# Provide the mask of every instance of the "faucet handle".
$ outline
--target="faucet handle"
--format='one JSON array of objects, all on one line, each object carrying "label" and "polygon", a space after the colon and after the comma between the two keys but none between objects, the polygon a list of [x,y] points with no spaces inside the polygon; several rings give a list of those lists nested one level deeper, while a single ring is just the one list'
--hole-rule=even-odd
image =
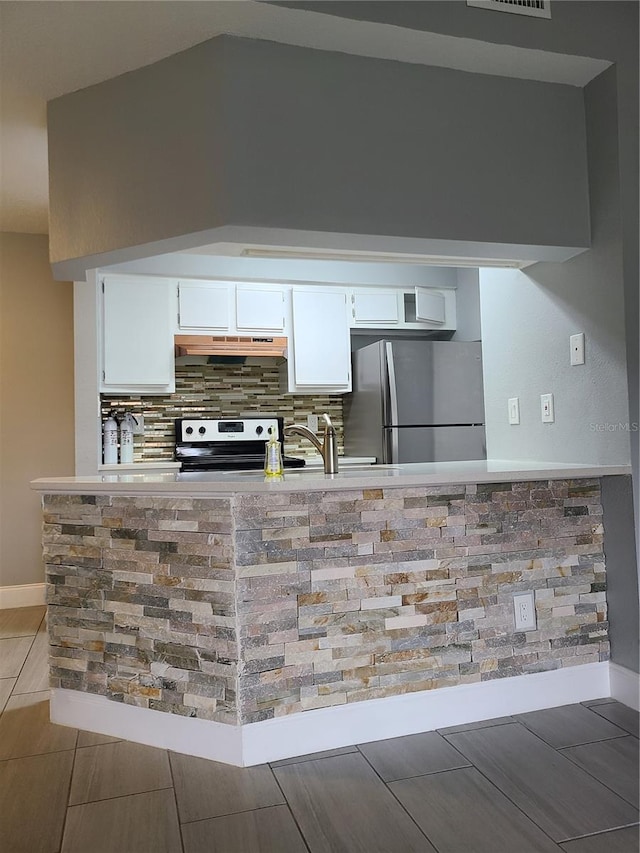
[{"label": "faucet handle", "polygon": [[333,425],[332,424],[329,416],[327,413],[323,413],[322,417],[325,421],[325,429],[333,429]]}]

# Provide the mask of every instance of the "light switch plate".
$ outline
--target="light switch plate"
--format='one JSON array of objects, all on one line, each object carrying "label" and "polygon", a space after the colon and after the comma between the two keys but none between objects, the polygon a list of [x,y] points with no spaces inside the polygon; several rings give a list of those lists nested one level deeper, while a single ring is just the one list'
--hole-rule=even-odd
[{"label": "light switch plate", "polygon": [[307,416],[307,428],[313,432],[313,433],[317,433],[319,428],[318,423],[318,415],[312,414]]},{"label": "light switch plate", "polygon": [[514,425],[520,424],[520,420],[519,397],[508,398],[508,420],[509,424]]},{"label": "light switch plate", "polygon": [[585,363],[585,337],[584,333],[578,333],[570,336],[570,362],[571,366],[582,365]]},{"label": "light switch plate", "polygon": [[541,406],[541,419],[543,423],[553,423],[555,419],[554,414],[554,407],[553,394],[544,394],[540,396]]}]

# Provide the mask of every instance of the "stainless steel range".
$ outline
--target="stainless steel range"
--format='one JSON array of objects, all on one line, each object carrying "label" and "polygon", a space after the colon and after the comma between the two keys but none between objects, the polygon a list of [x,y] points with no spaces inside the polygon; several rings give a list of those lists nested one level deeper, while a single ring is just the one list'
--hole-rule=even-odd
[{"label": "stainless steel range", "polygon": [[[175,459],[181,463],[181,471],[238,470],[260,470],[264,467],[265,443],[274,431],[282,445],[284,432],[283,418],[257,416],[234,419],[205,419],[183,418],[175,420]],[[285,456],[283,451],[284,468],[296,468],[305,466],[304,459]]]}]

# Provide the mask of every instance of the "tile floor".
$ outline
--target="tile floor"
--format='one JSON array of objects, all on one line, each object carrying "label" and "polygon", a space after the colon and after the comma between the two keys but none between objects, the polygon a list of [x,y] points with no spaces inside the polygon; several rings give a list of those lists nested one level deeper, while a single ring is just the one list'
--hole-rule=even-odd
[{"label": "tile floor", "polygon": [[613,700],[600,700],[327,752],[247,769],[242,769],[49,724],[46,666],[47,643],[43,607],[0,611],[0,848],[6,853],[337,853],[638,853],[638,714]]}]

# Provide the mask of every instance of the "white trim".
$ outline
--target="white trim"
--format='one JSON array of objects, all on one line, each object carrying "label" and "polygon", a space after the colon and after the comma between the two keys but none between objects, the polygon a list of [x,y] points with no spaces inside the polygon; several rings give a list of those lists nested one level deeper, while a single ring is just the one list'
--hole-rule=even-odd
[{"label": "white trim", "polygon": [[52,722],[140,743],[235,765],[242,766],[242,731],[241,727],[142,708],[112,701],[105,697],[71,690],[55,688],[51,690],[50,717]]},{"label": "white trim", "polygon": [[619,665],[610,661],[610,695],[623,704],[637,711],[640,711],[640,674]]},{"label": "white trim", "polygon": [[52,689],[51,718],[53,722],[240,766],[247,766],[344,746],[429,731],[439,728],[595,699],[609,697],[609,663],[604,661],[540,673],[469,684],[307,711],[242,726],[235,726],[140,708],[112,701],[105,697],[62,689]]},{"label": "white trim", "polygon": [[46,586],[43,582],[38,584],[18,585],[0,587],[0,609],[18,608],[45,604],[45,592]]}]

